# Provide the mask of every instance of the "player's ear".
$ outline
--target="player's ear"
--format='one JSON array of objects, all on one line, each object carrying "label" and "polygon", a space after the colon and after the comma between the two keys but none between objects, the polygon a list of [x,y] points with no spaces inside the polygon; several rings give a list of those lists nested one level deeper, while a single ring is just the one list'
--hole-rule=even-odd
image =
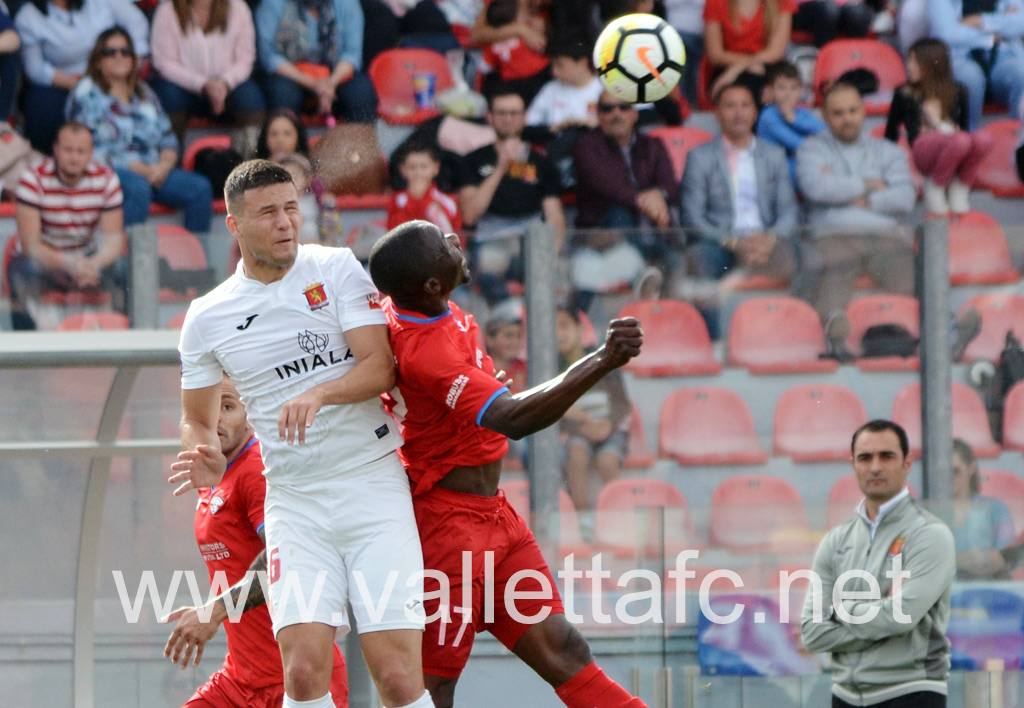
[{"label": "player's ear", "polygon": [[443,287],[439,280],[435,277],[431,277],[424,283],[423,287],[424,291],[431,295],[438,295],[443,291]]}]

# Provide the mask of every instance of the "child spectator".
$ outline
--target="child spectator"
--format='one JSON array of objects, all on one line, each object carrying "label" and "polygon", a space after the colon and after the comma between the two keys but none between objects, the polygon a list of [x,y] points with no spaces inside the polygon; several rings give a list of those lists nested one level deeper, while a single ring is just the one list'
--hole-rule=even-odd
[{"label": "child spectator", "polygon": [[738,82],[748,85],[760,107],[766,65],[783,59],[790,38],[792,17],[796,9],[795,0],[707,0],[704,8],[706,57],[713,69],[713,82],[710,94],[712,99],[722,87]]},{"label": "child spectator", "polygon": [[300,242],[305,243],[321,243],[321,204],[317,195],[313,190],[312,167],[307,157],[295,152],[280,155],[275,156],[275,161],[284,166],[292,176],[294,182],[299,195],[299,204],[303,219],[303,227],[300,234]]},{"label": "child spectator", "polygon": [[525,341],[523,321],[517,307],[515,311],[510,308],[496,308],[487,322],[485,328],[485,343],[487,351],[494,362],[495,372],[505,371],[506,380],[511,382],[509,388],[514,394],[527,390],[527,363],[522,357]]},{"label": "child spectator", "polygon": [[407,221],[422,219],[434,223],[445,233],[459,233],[462,229],[462,222],[456,198],[442,192],[436,187],[435,180],[440,170],[440,161],[436,150],[432,145],[409,145],[399,163],[399,171],[407,185],[405,189],[394,192],[388,207],[387,229],[391,229]]},{"label": "child spectator", "polygon": [[799,73],[796,67],[787,61],[773,63],[768,69],[766,79],[767,84],[771,89],[772,103],[764,108],[760,114],[757,125],[757,137],[784,148],[789,162],[790,173],[796,189],[795,153],[806,137],[816,134],[826,129],[824,122],[813,110],[797,106],[802,87]]},{"label": "child spectator", "polygon": [[[480,70],[484,73],[483,94],[489,97],[500,84],[520,94],[528,105],[551,76],[548,57],[543,53],[544,47],[537,49],[519,36],[515,35],[492,43],[484,50]],[[522,25],[541,37],[546,34],[547,24],[544,14],[535,11],[526,3],[521,3],[517,0],[492,0],[484,11],[487,26],[496,30],[510,30]]]},{"label": "child spectator", "polygon": [[966,89],[954,79],[948,49],[942,40],[927,38],[914,43],[908,53],[907,65],[909,81],[898,88],[894,94],[886,126],[885,137],[894,142],[898,141],[901,127],[905,128],[915,165],[926,178],[923,188],[924,205],[931,214],[944,215],[951,211],[960,215],[969,211],[969,192],[982,161],[994,146],[988,133],[968,133],[969,109]]},{"label": "child spectator", "polygon": [[[582,511],[591,509],[590,494],[590,473],[592,464],[604,484],[619,478],[627,448],[629,419],[631,406],[621,373],[615,370],[580,398],[565,414],[560,424],[562,435],[567,436],[566,447],[565,478],[569,493],[577,510]],[[561,306],[556,313],[556,337],[561,371],[563,371],[590,352],[582,343],[583,331],[578,312]]]}]

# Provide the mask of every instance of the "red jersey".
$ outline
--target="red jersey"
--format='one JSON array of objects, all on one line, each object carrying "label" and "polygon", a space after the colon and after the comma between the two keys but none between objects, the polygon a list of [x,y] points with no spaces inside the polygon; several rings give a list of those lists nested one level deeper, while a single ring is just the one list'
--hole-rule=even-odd
[{"label": "red jersey", "polygon": [[515,37],[490,45],[483,51],[483,67],[485,71],[497,71],[500,77],[504,81],[529,78],[538,74],[548,66],[549,58],[544,54],[535,52],[531,49],[518,37]]},{"label": "red jersey", "polygon": [[[755,54],[766,48],[769,38],[766,32],[764,13],[764,4],[760,3],[753,16],[747,17],[737,14],[734,19],[730,13],[728,0],[707,0],[703,13],[703,18],[706,23],[721,23],[723,46],[726,51],[748,54]],[[796,0],[780,0],[778,14],[794,14],[796,10]]]},{"label": "red jersey", "polygon": [[406,190],[395,192],[392,196],[388,209],[387,228],[391,229],[405,222],[420,219],[428,221],[436,225],[445,233],[459,233],[462,229],[462,221],[457,202],[453,197],[439,190],[435,185],[432,185],[422,197],[417,199]]},{"label": "red jersey", "polygon": [[482,465],[502,459],[509,449],[506,436],[479,426],[483,415],[494,400],[508,390],[495,377],[493,361],[478,344],[478,328],[472,316],[465,314],[453,303],[449,302],[449,313],[431,318],[396,307],[389,297],[381,303],[390,327],[391,343],[397,363],[400,406],[404,403],[404,444],[399,453],[414,484],[413,495],[420,495],[430,490],[438,480],[455,467]]}]

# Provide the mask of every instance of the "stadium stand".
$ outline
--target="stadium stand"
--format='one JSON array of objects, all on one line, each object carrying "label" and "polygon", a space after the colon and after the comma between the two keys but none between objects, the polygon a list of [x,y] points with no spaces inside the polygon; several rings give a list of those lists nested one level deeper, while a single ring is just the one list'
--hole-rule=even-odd
[{"label": "stadium stand", "polygon": [[984,470],[979,472],[981,481],[980,494],[1001,500],[1009,509],[1014,520],[1014,527],[1018,535],[1024,533],[1024,479],[1019,475],[1003,470]]},{"label": "stadium stand", "polygon": [[1005,449],[1024,452],[1024,382],[1018,382],[1008,391],[1003,401],[1002,438],[1002,444]]},{"label": "stadium stand", "polygon": [[880,82],[878,92],[864,97],[865,108],[868,115],[884,115],[888,113],[893,91],[907,80],[903,59],[895,49],[880,40],[872,39],[836,39],[821,47],[815,67],[813,83],[816,93],[816,105],[821,105],[822,91],[827,82],[837,79],[849,70],[863,67],[874,73]]},{"label": "stadium stand", "polygon": [[980,130],[988,133],[994,138],[994,147],[982,162],[974,187],[991,191],[996,197],[1024,197],[1024,186],[1014,167],[1014,156],[1021,132],[1021,122],[1013,119],[997,119],[980,128]]},{"label": "stadium stand", "polygon": [[382,52],[375,57],[369,68],[369,74],[379,97],[378,114],[390,125],[416,125],[439,114],[438,108],[418,106],[413,88],[413,75],[419,73],[432,73],[435,77],[435,96],[455,86],[446,57],[430,49],[395,48]]},{"label": "stadium stand", "polygon": [[728,389],[713,387],[675,389],[665,400],[661,411],[659,435],[659,456],[671,458],[684,465],[762,464],[768,460],[768,453],[760,447],[750,408],[739,395]]},{"label": "stadium stand", "polygon": [[1019,340],[1024,336],[1024,297],[1015,294],[997,293],[986,293],[970,298],[960,309],[960,314],[970,307],[976,308],[981,316],[981,332],[968,344],[961,361],[971,361],[986,359],[995,362],[1000,360],[1007,332],[1013,331]]},{"label": "stadium stand", "polygon": [[60,331],[91,330],[109,330],[130,329],[130,323],[128,317],[120,313],[103,311],[95,312],[86,310],[86,312],[68,314],[59,324],[57,328]]},{"label": "stadium stand", "polygon": [[641,412],[637,405],[633,402],[630,416],[627,454],[622,466],[627,469],[643,469],[651,467],[656,460],[656,456],[650,449]]},{"label": "stadium stand", "polygon": [[1015,670],[1021,668],[1021,660],[1024,655],[1024,599],[1012,592],[994,588],[969,588],[953,593],[951,600],[951,612],[947,635],[952,648],[952,668],[973,671],[983,670],[988,662],[994,659],[1001,660],[1004,670]]},{"label": "stadium stand", "polygon": [[850,433],[868,420],[867,410],[855,392],[842,386],[825,384],[798,385],[786,390],[780,397],[776,405],[774,420],[774,455],[790,456],[795,462],[842,461],[850,458],[849,441]]},{"label": "stadium stand", "polygon": [[730,322],[728,341],[728,356],[730,365],[744,367],[755,374],[809,373],[835,371],[838,365],[834,359],[819,359],[819,354],[825,351],[825,336],[820,320],[812,307],[805,302],[786,296],[770,296],[750,299],[737,307]]},{"label": "stadium stand", "polygon": [[865,333],[871,326],[890,324],[897,324],[903,327],[916,339],[920,337],[919,304],[917,300],[910,296],[898,294],[878,294],[858,297],[847,306],[847,316],[850,322],[850,334],[846,342],[851,352],[858,356],[857,363],[858,367],[865,371],[896,370],[918,370],[920,365],[920,357],[860,357],[862,353],[862,340]]},{"label": "stadium stand", "polygon": [[[952,419],[953,435],[966,441],[972,448],[978,457],[989,458],[998,456],[1002,449],[994,440],[989,427],[987,411],[978,393],[964,383],[952,382]],[[921,383],[912,383],[905,386],[899,391],[894,399],[891,419],[905,428],[910,443],[911,453],[916,457],[920,457],[922,446],[921,400]]]},{"label": "stadium stand", "polygon": [[763,553],[792,554],[813,552],[818,539],[811,531],[802,497],[794,486],[781,478],[765,475],[735,475],[724,480],[717,487],[712,495],[709,541],[712,546],[726,549],[735,554],[758,554]]},{"label": "stadium stand", "polygon": [[683,126],[662,126],[650,130],[648,134],[661,140],[665,147],[671,160],[676,181],[681,181],[688,153],[692,149],[713,139],[714,135],[705,129]]},{"label": "stadium stand", "polygon": [[616,479],[604,486],[596,501],[595,543],[598,548],[611,550],[616,556],[624,558],[635,557],[654,558],[673,557],[683,550],[700,548],[686,498],[676,487],[667,481],[642,477]]},{"label": "stadium stand", "polygon": [[626,370],[637,376],[687,376],[717,374],[722,370],[721,364],[715,360],[707,327],[704,320],[696,308],[685,302],[674,300],[658,300],[654,301],[638,301],[629,304],[621,310],[618,317],[635,317],[643,323],[645,340],[641,355],[627,364]]},{"label": "stadium stand", "polygon": [[[205,250],[197,237],[183,227],[173,224],[158,224],[156,228],[158,240],[158,257],[166,261],[170,269],[176,271],[205,271],[208,266]],[[160,303],[175,302],[189,302],[199,294],[195,285],[184,289],[160,288],[159,299]]]},{"label": "stadium stand", "polygon": [[[570,498],[565,489],[559,489],[559,552],[564,556],[572,553],[583,556],[588,555],[591,551],[591,546],[585,542],[581,534],[579,518]],[[503,479],[500,488],[513,508],[529,525],[531,521],[529,482],[524,479]]]},{"label": "stadium stand", "polygon": [[994,217],[979,211],[971,211],[949,223],[950,281],[952,285],[993,285],[1019,282],[1021,274],[1014,266],[1003,227]]}]

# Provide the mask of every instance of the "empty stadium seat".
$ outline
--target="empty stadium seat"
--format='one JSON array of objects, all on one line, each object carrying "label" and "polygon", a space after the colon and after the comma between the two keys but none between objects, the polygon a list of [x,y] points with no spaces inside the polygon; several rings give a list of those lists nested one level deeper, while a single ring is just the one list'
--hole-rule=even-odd
[{"label": "empty stadium seat", "polygon": [[601,491],[596,502],[595,543],[599,548],[607,548],[620,557],[659,558],[676,555],[683,550],[700,549],[686,499],[676,487],[664,480],[637,477],[619,479],[606,484]]},{"label": "empty stadium seat", "polygon": [[798,491],[788,482],[780,478],[766,475],[736,475],[725,480],[717,486],[712,497],[709,539],[712,546],[728,549],[735,553],[810,553],[816,548],[817,538],[810,530],[803,501]]},{"label": "empty stadium seat", "polygon": [[657,456],[649,448],[643,419],[639,408],[633,402],[630,416],[627,454],[622,466],[628,469],[636,469],[647,468],[654,464]]},{"label": "empty stadium seat", "polygon": [[1005,448],[1024,452],[1024,382],[1018,382],[1008,392],[1003,402],[1003,430],[1002,443]]},{"label": "empty stadium seat", "polygon": [[[156,227],[158,239],[158,257],[166,260],[171,269],[177,271],[203,271],[209,268],[205,251],[199,239],[182,226],[171,224],[158,224]],[[166,287],[161,287],[159,293],[159,302],[189,302],[200,294],[195,286],[183,291],[176,290]]]},{"label": "empty stadium seat", "polygon": [[[920,337],[919,302],[911,296],[896,294],[875,295],[861,296],[850,303],[847,308],[847,314],[851,327],[850,335],[846,341],[850,350],[859,356],[862,352],[861,342],[866,331],[872,326],[886,324],[897,324],[903,326],[915,339]],[[858,358],[857,363],[858,367],[866,371],[891,370],[918,370],[920,363],[919,356],[905,357],[884,357]]]},{"label": "empty stadium seat", "polygon": [[774,454],[789,456],[796,462],[839,461],[850,459],[849,434],[869,419],[864,405],[856,393],[842,386],[823,384],[793,386],[783,393],[776,404],[774,420]]},{"label": "empty stadium seat", "polygon": [[1017,338],[1024,340],[1024,296],[998,293],[978,295],[968,300],[961,308],[960,313],[970,307],[976,308],[981,317],[981,331],[968,345],[961,361],[973,361],[979,359],[999,361],[1004,346],[1007,332],[1012,330]]},{"label": "empty stadium seat", "polygon": [[71,314],[64,318],[58,326],[58,331],[93,330],[114,330],[127,329],[131,326],[128,317],[120,313],[103,311],[97,312],[88,311],[80,313]]},{"label": "empty stadium seat", "polygon": [[834,359],[818,359],[819,354],[825,351],[825,338],[823,328],[817,314],[809,304],[795,298],[784,296],[752,298],[742,304],[734,311],[729,327],[728,348],[730,365],[746,367],[753,374],[773,374],[835,371],[838,365]]},{"label": "empty stadium seat", "polygon": [[981,483],[980,488],[980,494],[1000,500],[1008,507],[1014,520],[1014,527],[1017,534],[1024,533],[1024,479],[1019,475],[1004,470],[981,470],[979,474]]},{"label": "empty stadium seat", "polygon": [[865,108],[868,115],[883,115],[888,113],[893,91],[907,80],[902,58],[896,50],[882,41],[873,39],[838,39],[830,42],[821,48],[815,66],[813,84],[816,94],[816,103],[820,106],[825,82],[837,79],[846,72],[856,68],[865,68],[871,71],[879,78],[879,92],[864,97]]},{"label": "empty stadium seat", "polygon": [[369,67],[369,74],[379,98],[379,114],[388,123],[394,125],[415,125],[440,114],[436,107],[422,108],[417,104],[413,87],[413,74],[433,73],[435,77],[435,96],[454,86],[448,62],[442,54],[428,49],[395,48],[383,51],[374,58]]},{"label": "empty stadium seat", "polygon": [[672,458],[684,465],[764,464],[769,457],[759,444],[752,414],[745,401],[737,394],[727,389],[711,387],[677,389],[668,395],[662,407],[659,431],[659,456]]},{"label": "empty stadium seat", "polygon": [[665,147],[672,162],[675,178],[678,183],[682,178],[688,153],[693,148],[713,140],[714,135],[710,132],[702,129],[682,126],[662,126],[651,130],[648,134],[661,140]]},{"label": "empty stadium seat", "polygon": [[[952,382],[952,421],[953,435],[966,441],[972,448],[978,457],[997,457],[1002,449],[992,438],[986,409],[978,393],[966,384]],[[911,383],[903,387],[897,394],[893,402],[892,419],[904,428],[908,437],[912,454],[916,457],[920,456],[922,448],[921,383]]]},{"label": "empty stadium seat", "polygon": [[619,317],[635,317],[642,323],[644,334],[644,344],[640,355],[626,364],[625,369],[635,375],[643,377],[660,376],[710,375],[719,373],[723,368],[714,358],[706,323],[694,306],[684,302],[673,300],[657,300],[653,301],[639,301],[628,304],[619,312]]},{"label": "empty stadium seat", "polygon": [[[585,556],[590,550],[590,545],[583,540],[580,529],[578,514],[566,490],[560,487],[559,492],[559,549],[563,556],[572,553]],[[505,495],[509,503],[518,514],[530,525],[531,521],[529,482],[524,479],[506,479],[501,481],[499,488]]]},{"label": "empty stadium seat", "polygon": [[1014,267],[1003,227],[994,217],[979,211],[971,211],[949,222],[950,281],[952,285],[987,285],[1013,283],[1021,279],[1021,273]]},{"label": "empty stadium seat", "polygon": [[1003,119],[994,121],[978,129],[992,136],[995,146],[982,161],[974,186],[977,189],[985,189],[1000,197],[1024,197],[1024,187],[1015,168],[1014,157],[1021,130],[1021,122],[1013,119]]},{"label": "empty stadium seat", "polygon": [[203,149],[210,148],[221,150],[225,150],[231,148],[231,136],[223,134],[204,136],[196,139],[189,143],[184,152],[182,159],[182,168],[189,171],[194,170],[196,154]]}]

